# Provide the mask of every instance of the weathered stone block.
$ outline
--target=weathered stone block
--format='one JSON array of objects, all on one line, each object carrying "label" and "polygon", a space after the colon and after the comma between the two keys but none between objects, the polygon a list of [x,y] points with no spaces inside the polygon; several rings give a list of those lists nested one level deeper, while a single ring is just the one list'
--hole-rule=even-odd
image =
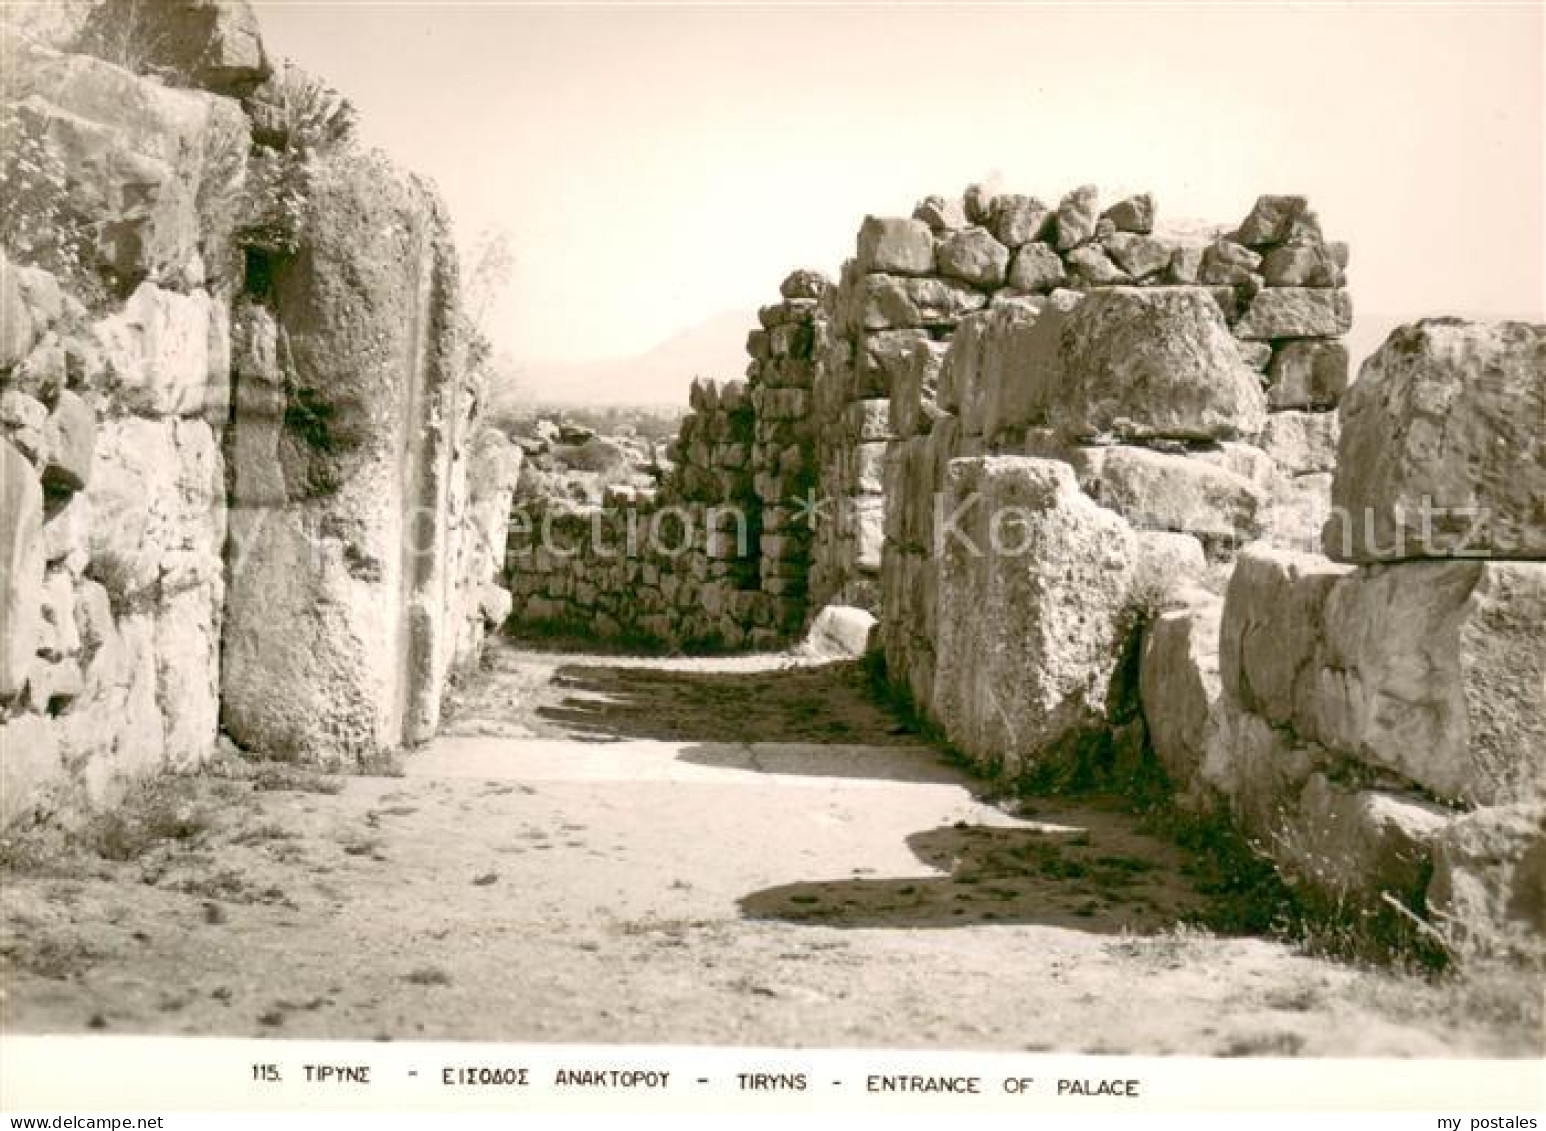
[{"label": "weathered stone block", "polygon": [[1235,333],[1243,339],[1266,339],[1341,336],[1351,329],[1353,315],[1351,297],[1346,290],[1338,288],[1270,287],[1257,292],[1244,314],[1234,326]]},{"label": "weathered stone block", "polygon": [[47,457],[42,476],[45,487],[62,492],[75,492],[86,486],[90,476],[96,429],[96,415],[89,405],[74,393],[64,389],[59,394],[45,431]]},{"label": "weathered stone block", "polygon": [[1052,213],[1045,204],[1033,197],[1022,195],[999,195],[994,201],[991,229],[996,239],[1007,247],[1015,248],[1043,238],[1046,233]]},{"label": "weathered stone block", "polygon": [[940,242],[936,250],[936,258],[939,272],[944,276],[957,279],[979,289],[990,290],[1004,284],[1010,256],[1010,250],[981,227],[971,227],[948,234]]},{"label": "weathered stone block", "polygon": [[1428,890],[1429,909],[1442,923],[1445,934],[1471,950],[1507,952],[1522,944],[1526,951],[1539,953],[1542,936],[1546,936],[1546,804],[1536,802],[1481,809],[1456,819],[1446,827],[1436,844],[1434,874]]},{"label": "weathered stone block", "polygon": [[1102,505],[1117,512],[1138,529],[1180,532],[1193,535],[1215,550],[1230,550],[1261,535],[1267,500],[1260,487],[1220,466],[1179,455],[1125,445],[1077,449],[1072,458],[1082,489]]},{"label": "weathered stone block", "polygon": [[1056,248],[1061,252],[1065,252],[1087,242],[1094,237],[1099,216],[1098,189],[1093,185],[1083,185],[1064,196],[1057,209],[1055,231]]},{"label": "weathered stone block", "polygon": [[1261,441],[1262,448],[1284,473],[1293,476],[1335,472],[1341,420],[1336,413],[1285,411],[1269,413]]},{"label": "weathered stone block", "polygon": [[1140,699],[1153,750],[1177,791],[1184,795],[1198,782],[1204,758],[1218,726],[1217,714],[1222,687],[1219,675],[1219,638],[1223,601],[1202,599],[1187,607],[1161,612],[1146,630],[1140,662]]},{"label": "weathered stone block", "polygon": [[868,217],[862,223],[857,240],[856,261],[861,272],[908,276],[932,274],[935,264],[934,238],[929,226],[920,220]]},{"label": "weathered stone block", "polygon": [[1349,359],[1347,347],[1339,341],[1312,340],[1285,341],[1275,348],[1267,371],[1270,384],[1268,400],[1270,409],[1329,409],[1337,406],[1348,386]]},{"label": "weathered stone block", "polygon": [[867,330],[901,329],[919,327],[949,327],[955,325],[963,315],[986,305],[987,298],[978,290],[938,278],[907,278],[883,274],[870,274],[863,279],[858,292],[861,315],[858,321]]},{"label": "weathered stone block", "polygon": [[1016,251],[1007,280],[1008,285],[1017,290],[1035,293],[1047,292],[1063,285],[1066,280],[1066,271],[1063,261],[1052,248],[1042,242],[1027,242]]},{"label": "weathered stone block", "polygon": [[1082,731],[1102,715],[1108,683],[1117,658],[1122,608],[1133,567],[1132,532],[1122,520],[1081,495],[1067,464],[1019,457],[987,457],[952,461],[947,479],[945,512],[950,528],[941,532],[937,663],[932,700],[936,714],[953,743],[979,765],[1015,773],[1034,763],[1039,752]]},{"label": "weathered stone block", "polygon": [[45,564],[42,532],[43,496],[41,485],[29,461],[8,442],[0,441],[0,563],[5,567],[0,577],[0,698],[11,698],[23,690],[29,665],[38,647],[42,627],[41,602]]},{"label": "weathered stone block", "polygon": [[1342,560],[1362,562],[1428,557],[1546,558],[1546,352],[1546,327],[1514,322],[1490,324],[1436,318],[1398,328],[1367,361],[1344,401],[1333,501],[1337,511],[1326,530],[1325,552]]},{"label": "weathered stone block", "polygon": [[1108,434],[1127,439],[1218,439],[1259,433],[1265,421],[1265,403],[1258,377],[1242,362],[1235,341],[1206,291],[1198,288],[1121,288],[1096,290],[1070,312],[1061,337],[1059,394],[1050,405],[1050,422],[1067,437],[1080,438]]},{"label": "weathered stone block", "polygon": [[1236,233],[1235,239],[1242,244],[1252,247],[1260,247],[1290,242],[1294,240],[1318,241],[1322,237],[1318,219],[1304,196],[1267,194],[1260,196]]}]

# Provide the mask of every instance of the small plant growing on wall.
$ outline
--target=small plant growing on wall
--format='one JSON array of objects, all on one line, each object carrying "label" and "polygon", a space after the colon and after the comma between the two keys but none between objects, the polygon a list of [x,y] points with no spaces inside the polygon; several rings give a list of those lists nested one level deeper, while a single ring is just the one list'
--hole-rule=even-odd
[{"label": "small plant growing on wall", "polygon": [[345,150],[355,141],[357,112],[347,98],[292,64],[286,63],[271,79],[260,95],[266,133],[276,144],[258,148],[248,171],[248,189],[244,212],[247,218],[238,236],[244,247],[279,256],[292,255],[300,246],[309,195],[312,165],[318,158]]},{"label": "small plant growing on wall", "polygon": [[95,277],[97,232],[95,226],[73,202],[68,168],[59,154],[25,120],[14,105],[0,113],[0,197],[0,242],[12,260],[41,267],[74,284],[74,290],[87,300],[101,291],[101,282]]}]

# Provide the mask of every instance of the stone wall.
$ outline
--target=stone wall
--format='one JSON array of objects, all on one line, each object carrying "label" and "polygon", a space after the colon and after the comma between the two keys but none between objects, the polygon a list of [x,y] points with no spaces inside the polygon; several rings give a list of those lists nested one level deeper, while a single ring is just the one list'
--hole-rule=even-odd
[{"label": "stone wall", "polygon": [[[960,199],[926,198],[908,219],[866,217],[855,250],[828,302],[814,385],[819,419],[818,478],[838,517],[818,532],[811,581],[814,607],[831,600],[874,606],[880,604],[886,442],[929,433],[936,417],[949,417],[964,450],[1018,450],[1026,424],[1044,408],[1017,400],[1028,386],[1016,372],[1020,336],[1054,331],[1030,329],[1048,304],[1067,314],[1078,294],[1111,288],[1201,286],[1217,307],[1219,334],[1226,325],[1238,342],[1240,364],[1258,373],[1257,379],[1232,378],[1251,413],[1223,438],[1247,437],[1271,453],[1285,474],[1273,477],[1260,459],[1226,469],[1253,481],[1228,484],[1254,511],[1244,525],[1271,523],[1284,539],[1312,546],[1326,510],[1336,417],[1330,413],[1347,382],[1348,354],[1338,339],[1350,327],[1351,305],[1344,287],[1346,245],[1325,241],[1303,197],[1263,197],[1237,229],[1189,224],[1158,228],[1153,200],[1147,193],[1120,200],[1103,211],[1094,186],[1079,187],[1053,207],[1024,195],[991,195],[974,186]],[[1094,435],[1188,442],[1218,439],[1219,430],[1175,435],[1163,420],[1125,434],[1114,408],[1087,403],[1079,407]],[[1114,387],[1132,378],[1116,345],[1107,357],[1088,359]],[[1132,304],[1124,299],[1101,308],[1130,321]],[[958,333],[969,339],[942,369],[946,347]],[[1126,467],[1112,470],[1106,479],[1132,479]],[[1169,396],[1156,388],[1152,403],[1169,403]],[[1111,390],[1097,386],[1084,394],[1100,398]],[[1237,540],[1243,529],[1231,529],[1224,540]]]},{"label": "stone wall", "polygon": [[780,302],[763,308],[746,346],[751,357],[746,380],[693,382],[689,412],[671,449],[672,467],[657,491],[613,490],[596,506],[560,498],[523,502],[514,510],[507,565],[508,584],[514,596],[512,624],[527,629],[557,629],[662,647],[701,650],[779,647],[799,632],[806,618],[806,583],[812,531],[807,511],[814,488],[810,391],[819,303],[829,284],[815,272],[796,271],[783,282]]},{"label": "stone wall", "polygon": [[[245,747],[267,754],[330,762],[428,735],[448,673],[473,657],[487,621],[505,612],[493,582],[514,468],[502,444],[477,444],[479,390],[463,362],[453,260],[439,207],[422,187],[373,156],[293,143],[250,8],[245,3],[173,2],[134,10],[133,37],[121,34],[126,5],[8,6],[3,30],[4,198],[0,205],[0,606],[0,823],[65,816],[111,801],[126,780],[158,769],[195,767],[213,752],[222,726]],[[311,126],[337,128],[344,101],[328,91]]]},{"label": "stone wall", "polygon": [[1386,892],[1443,920],[1449,936],[1546,934],[1546,608],[1541,518],[1546,377],[1546,327],[1435,319],[1400,328],[1364,364],[1342,407],[1343,430],[1332,491],[1338,508],[1325,527],[1325,557],[1255,546],[1242,557],[1223,600],[1168,612],[1151,628],[1143,657],[1143,703],[1156,753],[1185,797],[1220,800],[1266,844],[1286,869],[1343,899],[1370,905]]}]

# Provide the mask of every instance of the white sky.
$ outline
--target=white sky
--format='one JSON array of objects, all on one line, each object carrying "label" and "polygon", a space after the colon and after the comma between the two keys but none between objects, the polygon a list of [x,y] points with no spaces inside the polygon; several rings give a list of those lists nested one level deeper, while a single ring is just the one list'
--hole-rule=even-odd
[{"label": "white sky", "polygon": [[1111,200],[1124,190],[1151,189],[1163,216],[1235,222],[1260,192],[1308,192],[1329,235],[1351,242],[1354,295],[1366,325],[1445,313],[1544,318],[1543,7],[1325,5],[1070,5],[882,7],[536,7],[481,3],[258,2],[271,53],[318,72],[359,106],[367,137],[438,183],[465,234],[496,224],[510,231],[519,263],[495,320],[494,337],[522,362],[634,354],[718,312],[770,302],[788,269],[808,265],[836,271],[865,212],[907,214],[916,198],[989,177],[1050,200],[1089,180]]}]

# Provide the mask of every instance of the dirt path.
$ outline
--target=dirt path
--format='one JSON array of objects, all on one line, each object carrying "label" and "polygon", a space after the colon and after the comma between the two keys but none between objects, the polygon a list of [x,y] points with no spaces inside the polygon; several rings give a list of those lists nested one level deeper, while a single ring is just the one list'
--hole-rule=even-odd
[{"label": "dirt path", "polygon": [[1538,1055],[1539,1025],[1462,990],[1311,959],[1275,942],[1176,929],[1177,918],[1207,908],[1183,853],[1142,833],[1115,806],[1041,806],[1016,816],[978,797],[972,783],[868,700],[856,666],[798,666],[790,657],[668,662],[542,654],[497,647],[486,673],[463,691],[444,736],[403,760],[401,776],[333,778],[271,765],[169,782],[140,797],[132,819],[96,826],[84,845],[28,840],[7,845],[0,966],[5,1030],[538,1041],[969,1048],[1209,1055]]}]

